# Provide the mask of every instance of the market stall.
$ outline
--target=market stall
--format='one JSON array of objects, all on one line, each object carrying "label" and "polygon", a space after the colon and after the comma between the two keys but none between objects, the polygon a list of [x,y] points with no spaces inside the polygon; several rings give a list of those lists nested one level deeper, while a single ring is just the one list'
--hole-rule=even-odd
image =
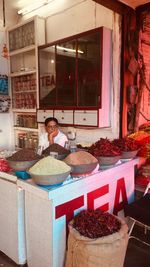
[{"label": "market stall", "polygon": [[134,168],[137,163],[138,165],[138,159],[134,159],[122,163],[120,162],[113,167],[107,169],[94,171],[91,175],[75,178],[68,177],[67,181],[61,185],[52,187],[50,186],[38,186],[30,179],[25,181],[21,180],[17,180],[17,186],[25,191],[25,216],[27,251],[27,257],[28,267],[35,267],[39,266],[46,267],[50,266],[53,267],[63,267],[66,252],[67,222],[71,220],[75,214],[84,209],[95,209],[100,208],[115,214],[120,214],[125,204],[133,201],[134,197]]}]

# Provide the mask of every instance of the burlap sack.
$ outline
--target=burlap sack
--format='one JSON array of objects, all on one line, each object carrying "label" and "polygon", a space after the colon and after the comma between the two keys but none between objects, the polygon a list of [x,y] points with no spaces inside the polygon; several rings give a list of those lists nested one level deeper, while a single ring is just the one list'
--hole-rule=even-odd
[{"label": "burlap sack", "polygon": [[65,267],[123,267],[124,260],[128,242],[128,228],[124,221],[120,220],[121,222],[121,228],[119,232],[113,234],[108,236],[95,239],[91,239],[80,235],[79,232],[74,229],[70,223],[69,227],[68,248],[66,260]]}]

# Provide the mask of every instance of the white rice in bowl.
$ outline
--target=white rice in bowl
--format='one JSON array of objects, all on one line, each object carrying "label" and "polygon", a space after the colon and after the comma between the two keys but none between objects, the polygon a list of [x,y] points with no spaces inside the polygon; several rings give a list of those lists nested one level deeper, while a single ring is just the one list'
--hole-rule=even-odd
[{"label": "white rice in bowl", "polygon": [[34,174],[41,175],[54,175],[69,172],[71,169],[65,162],[61,161],[49,156],[46,157],[40,160],[29,169],[29,172]]}]

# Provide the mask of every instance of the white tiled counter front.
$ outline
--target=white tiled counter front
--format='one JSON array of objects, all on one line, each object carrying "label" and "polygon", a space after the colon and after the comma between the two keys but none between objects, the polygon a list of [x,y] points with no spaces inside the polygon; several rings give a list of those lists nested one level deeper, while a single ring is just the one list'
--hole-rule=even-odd
[{"label": "white tiled counter front", "polygon": [[66,244],[66,222],[70,221],[73,217],[76,214],[81,210],[88,208],[89,209],[94,209],[101,208],[115,214],[123,209],[124,205],[133,201],[134,199],[134,167],[138,162],[138,158],[124,163],[119,164],[112,168],[94,173],[89,176],[76,179],[70,179],[62,185],[51,188],[40,187],[34,184],[32,180],[24,181],[18,180],[18,186],[25,190],[25,213],[26,229],[27,251],[27,257],[28,267],[64,267]]},{"label": "white tiled counter front", "polygon": [[24,189],[17,187],[17,177],[15,176],[0,172],[0,251],[1,251],[18,264],[22,265],[26,263],[26,251],[25,232],[24,199]]}]

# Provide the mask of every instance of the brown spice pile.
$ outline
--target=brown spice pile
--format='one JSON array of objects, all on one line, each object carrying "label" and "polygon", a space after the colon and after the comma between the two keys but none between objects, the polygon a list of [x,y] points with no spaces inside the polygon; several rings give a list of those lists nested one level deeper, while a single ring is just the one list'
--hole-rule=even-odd
[{"label": "brown spice pile", "polygon": [[47,148],[43,151],[43,154],[46,156],[50,155],[50,152],[58,152],[58,155],[65,155],[63,154],[68,155],[69,154],[69,150],[65,149],[65,148],[58,144],[54,143],[55,144],[52,144]]},{"label": "brown spice pile", "polygon": [[39,159],[43,158],[42,157],[35,153],[34,149],[27,148],[23,148],[25,149],[22,149],[13,154],[12,156],[7,158],[7,160],[16,161],[29,161]]},{"label": "brown spice pile", "polygon": [[74,165],[89,164],[97,162],[97,160],[94,156],[89,153],[85,151],[80,151],[72,153],[69,155],[64,159],[65,163],[67,163],[69,165]]}]

